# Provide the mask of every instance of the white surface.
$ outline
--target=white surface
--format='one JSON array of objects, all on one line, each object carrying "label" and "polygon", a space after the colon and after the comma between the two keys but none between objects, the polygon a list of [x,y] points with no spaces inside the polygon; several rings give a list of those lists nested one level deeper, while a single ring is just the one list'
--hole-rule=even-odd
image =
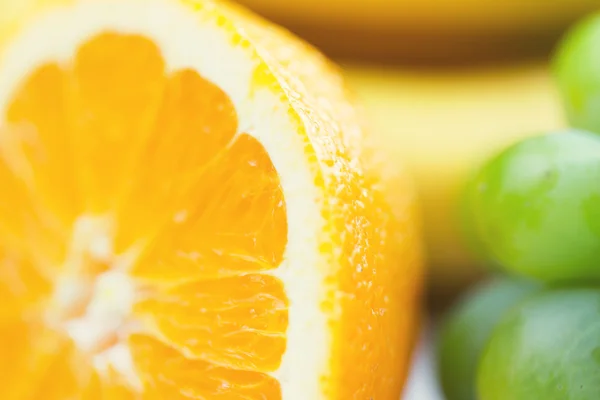
[{"label": "white surface", "polygon": [[412,372],[407,385],[405,393],[402,400],[443,400],[437,381],[434,356],[432,335],[426,331],[422,339],[416,354]]}]

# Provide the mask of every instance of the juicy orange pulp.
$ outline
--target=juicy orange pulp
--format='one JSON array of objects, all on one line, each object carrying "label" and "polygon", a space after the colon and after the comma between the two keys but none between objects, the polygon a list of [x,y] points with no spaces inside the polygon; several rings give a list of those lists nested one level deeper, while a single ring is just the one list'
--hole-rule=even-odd
[{"label": "juicy orange pulp", "polygon": [[0,344],[2,353],[0,399],[133,399],[142,386],[145,398],[281,399],[279,382],[266,373],[277,370],[286,348],[288,302],[281,280],[265,272],[279,267],[287,240],[286,208],[278,176],[264,148],[253,136],[238,132],[237,114],[227,94],[193,70],[167,71],[158,47],[143,36],[105,33],[84,43],[69,64],[47,63],[31,73],[10,102],[0,136],[0,264],[0,297],[3,301]]}]

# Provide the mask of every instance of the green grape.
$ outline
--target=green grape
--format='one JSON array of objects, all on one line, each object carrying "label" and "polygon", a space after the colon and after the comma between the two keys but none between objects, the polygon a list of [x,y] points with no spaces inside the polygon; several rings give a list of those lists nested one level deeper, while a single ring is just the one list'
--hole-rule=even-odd
[{"label": "green grape", "polygon": [[454,310],[449,315],[440,332],[440,338],[438,344],[438,364],[440,381],[447,400],[476,400],[475,391],[475,381],[477,365],[483,348],[487,342],[494,327],[504,312],[517,303],[536,289],[536,285],[525,281],[502,279],[496,279],[478,287],[461,300]]},{"label": "green grape", "polygon": [[532,296],[507,312],[496,327],[485,349],[479,366],[477,379],[479,400],[600,400],[600,289],[562,289],[542,292]]},{"label": "green grape", "polygon": [[470,184],[467,195],[469,207],[468,223],[472,225],[470,229],[490,259],[511,273],[552,283],[600,279],[600,149],[600,136],[580,131],[568,131],[528,139],[510,147],[483,167]]},{"label": "green grape", "polygon": [[600,133],[600,14],[591,17],[578,24],[565,38],[557,51],[554,61],[554,71],[558,84],[559,89],[570,124],[574,127]]}]

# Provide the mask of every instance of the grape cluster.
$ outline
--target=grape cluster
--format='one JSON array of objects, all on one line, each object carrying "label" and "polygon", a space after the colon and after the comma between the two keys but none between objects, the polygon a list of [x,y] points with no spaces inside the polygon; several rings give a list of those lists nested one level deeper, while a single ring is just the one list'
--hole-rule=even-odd
[{"label": "grape cluster", "polygon": [[484,257],[499,275],[467,295],[452,312],[442,328],[438,349],[440,379],[448,400],[600,400],[600,14],[581,22],[566,37],[555,54],[554,71],[571,129],[541,135],[516,143],[486,163],[469,182],[463,201],[463,213],[465,233],[475,252]]}]

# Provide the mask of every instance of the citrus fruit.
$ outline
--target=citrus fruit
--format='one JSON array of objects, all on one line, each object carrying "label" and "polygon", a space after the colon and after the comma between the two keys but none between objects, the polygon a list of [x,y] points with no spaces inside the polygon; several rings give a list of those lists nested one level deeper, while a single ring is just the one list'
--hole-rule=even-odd
[{"label": "citrus fruit", "polygon": [[474,256],[463,239],[459,212],[462,199],[463,188],[475,170],[489,157],[517,140],[561,128],[565,125],[556,88],[545,65],[529,64],[490,68],[481,67],[446,69],[383,68],[366,65],[348,64],[345,69],[347,78],[365,107],[366,114],[374,124],[373,135],[378,148],[386,154],[390,165],[406,165],[417,185],[423,211],[425,235],[431,269],[432,296],[457,293],[457,289],[474,280],[482,271],[478,258]]},{"label": "citrus fruit", "polygon": [[470,184],[467,192],[469,207],[466,220],[473,226],[472,231],[487,257],[509,272],[547,282],[595,281],[600,278],[597,261],[600,257],[600,190],[595,184],[600,178],[600,136],[584,131],[568,130],[527,139],[510,146],[484,165]]},{"label": "citrus fruit", "polygon": [[537,290],[539,285],[527,281],[503,278],[495,278],[476,286],[462,298],[447,317],[440,331],[438,350],[438,371],[441,385],[447,400],[476,400],[476,379],[477,369],[482,352],[485,347],[494,328],[507,310],[514,306]]},{"label": "citrus fruit", "polygon": [[369,150],[367,137],[337,71],[319,54],[287,33],[233,6],[208,0],[46,0],[28,2],[0,39],[0,300],[1,375],[0,399],[50,399],[395,399],[400,395],[417,326],[421,263],[416,205],[409,183],[383,167],[376,152]]},{"label": "citrus fruit", "polygon": [[561,44],[557,49],[554,61],[554,71],[561,92],[563,103],[571,125],[578,128],[600,133],[600,117],[598,95],[600,91],[600,75],[598,71],[600,64],[600,54],[598,47],[600,40],[600,13],[597,13],[580,22],[567,34]]},{"label": "citrus fruit", "polygon": [[357,56],[374,55],[390,58],[401,53],[404,57],[451,58],[458,60],[462,57],[494,56],[500,53],[519,53],[529,56],[532,51],[547,50],[563,29],[582,16],[599,8],[597,0],[558,0],[550,2],[525,2],[503,1],[487,2],[467,0],[333,0],[327,1],[303,0],[274,1],[270,0],[239,0],[244,4],[264,15],[291,28],[308,39],[332,52]]},{"label": "citrus fruit", "polygon": [[481,359],[478,371],[478,400],[502,400],[507,399],[522,400],[537,399],[560,400],[566,399],[581,400],[596,400],[600,392],[600,312],[598,305],[600,301],[600,291],[596,288],[581,287],[548,290],[532,295],[511,309],[503,316],[493,332]]}]

